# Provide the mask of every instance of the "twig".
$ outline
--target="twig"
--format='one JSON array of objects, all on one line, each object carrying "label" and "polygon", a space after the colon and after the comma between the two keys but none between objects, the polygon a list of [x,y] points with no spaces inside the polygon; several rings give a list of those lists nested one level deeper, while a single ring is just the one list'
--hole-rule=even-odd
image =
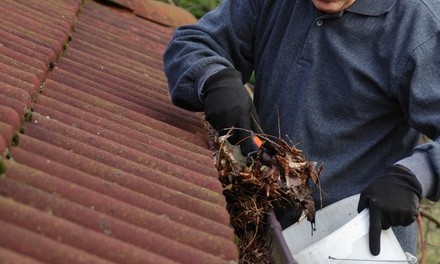
[{"label": "twig", "polygon": [[421,210],[420,213],[421,216],[434,223],[435,223],[436,227],[436,228],[440,228],[440,220],[436,218],[432,215],[423,210]]},{"label": "twig", "polygon": [[427,245],[436,247],[440,247],[440,244],[428,243],[427,244]]},{"label": "twig", "polygon": [[417,223],[419,227],[420,240],[421,248],[421,255],[420,264],[425,264],[425,258],[426,248],[423,233],[423,227],[422,223],[421,214],[418,214],[417,219]]}]

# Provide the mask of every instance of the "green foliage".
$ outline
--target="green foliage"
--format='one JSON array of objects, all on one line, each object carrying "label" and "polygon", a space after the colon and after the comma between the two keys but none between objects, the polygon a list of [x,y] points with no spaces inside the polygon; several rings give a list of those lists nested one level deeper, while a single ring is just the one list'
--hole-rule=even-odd
[{"label": "green foliage", "polygon": [[218,6],[220,4],[221,0],[174,0],[174,3],[179,6],[187,10],[193,14],[196,18],[200,18],[201,17],[206,13]]},{"label": "green foliage", "polygon": [[[418,247],[418,255],[419,263],[440,263],[440,203],[435,203],[424,199],[422,205],[424,213],[422,213],[421,229],[422,231],[420,235],[423,237],[423,241],[419,236]],[[424,258],[424,262],[420,261]]]},{"label": "green foliage", "polygon": [[187,10],[193,14],[197,19],[201,18],[203,15],[216,7],[220,4],[222,0],[171,0],[173,1],[167,0],[160,0],[160,1],[169,3],[173,2],[174,4]]}]

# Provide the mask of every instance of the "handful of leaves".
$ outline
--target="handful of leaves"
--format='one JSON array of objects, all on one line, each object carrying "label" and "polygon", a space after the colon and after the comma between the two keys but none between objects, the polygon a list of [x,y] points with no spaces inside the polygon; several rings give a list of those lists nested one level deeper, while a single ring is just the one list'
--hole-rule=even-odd
[{"label": "handful of leaves", "polygon": [[259,135],[263,140],[252,162],[241,155],[239,147],[228,144],[227,136],[217,137],[215,141],[215,159],[220,181],[224,189],[224,194],[228,203],[227,208],[231,216],[231,224],[235,231],[238,241],[238,245],[240,252],[240,263],[270,263],[270,253],[265,242],[265,216],[271,208],[291,205],[297,213],[301,213],[301,219],[306,218],[314,225],[315,207],[309,184],[310,179],[314,184],[319,184],[319,175],[322,168],[316,169],[316,163],[307,161],[300,150],[282,140],[271,140],[267,137]]}]

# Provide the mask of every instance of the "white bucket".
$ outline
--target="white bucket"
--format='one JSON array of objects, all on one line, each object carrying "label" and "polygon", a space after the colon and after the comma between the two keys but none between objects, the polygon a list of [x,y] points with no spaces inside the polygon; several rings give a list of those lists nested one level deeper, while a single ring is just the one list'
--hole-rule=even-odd
[{"label": "white bucket", "polygon": [[369,216],[368,209],[363,210],[359,215],[357,212],[357,206],[360,195],[356,195],[342,200],[316,212],[316,231],[312,233],[310,221],[302,221],[287,228],[283,231],[283,235],[294,258],[299,264],[336,263],[346,264],[351,263],[381,263],[386,264],[393,263],[416,263],[417,259],[410,254],[403,251],[391,228],[387,230],[383,230],[381,234],[381,247],[380,254],[376,256],[371,255],[369,248],[369,240],[368,236],[369,222]]}]

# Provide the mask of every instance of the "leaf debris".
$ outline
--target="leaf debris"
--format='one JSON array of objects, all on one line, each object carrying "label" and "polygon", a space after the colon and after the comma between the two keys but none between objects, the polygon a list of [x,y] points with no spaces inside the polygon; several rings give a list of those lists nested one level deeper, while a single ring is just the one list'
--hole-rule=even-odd
[{"label": "leaf debris", "polygon": [[264,142],[259,148],[257,153],[251,164],[241,155],[239,146],[232,146],[227,140],[228,134],[224,136],[215,136],[214,143],[214,158],[219,175],[219,179],[223,187],[223,192],[227,201],[227,209],[231,217],[231,224],[235,231],[240,255],[240,263],[272,263],[270,247],[265,241],[266,227],[265,217],[271,208],[283,208],[290,204],[296,212],[303,214],[301,218],[307,218],[314,226],[315,208],[309,184],[310,179],[314,184],[319,185],[319,176],[323,166],[316,169],[316,163],[307,161],[302,151],[280,139],[271,140],[266,135],[258,135]]}]

